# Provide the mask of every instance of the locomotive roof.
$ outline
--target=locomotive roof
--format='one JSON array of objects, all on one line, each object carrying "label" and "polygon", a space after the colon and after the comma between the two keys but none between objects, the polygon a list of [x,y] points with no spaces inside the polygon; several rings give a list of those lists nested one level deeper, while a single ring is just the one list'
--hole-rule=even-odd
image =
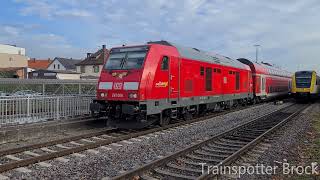
[{"label": "locomotive roof", "polygon": [[189,59],[198,60],[205,62],[223,65],[224,66],[229,66],[238,68],[243,69],[249,69],[249,67],[248,66],[230,58],[210,52],[203,51],[196,48],[187,47],[179,45],[180,44],[173,43],[166,41],[157,41],[153,42],[148,42],[148,44],[158,44],[176,47],[181,56]]}]

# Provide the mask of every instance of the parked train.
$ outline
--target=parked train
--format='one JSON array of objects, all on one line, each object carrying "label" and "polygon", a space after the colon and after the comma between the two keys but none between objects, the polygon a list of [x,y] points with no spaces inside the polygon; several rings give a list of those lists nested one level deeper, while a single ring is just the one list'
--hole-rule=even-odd
[{"label": "parked train", "polygon": [[315,71],[298,71],[292,76],[293,82],[292,94],[296,99],[305,100],[310,100],[319,97],[320,93],[320,78]]},{"label": "parked train", "polygon": [[134,128],[144,127],[156,122],[162,125],[166,125],[173,119],[180,118],[189,119],[196,115],[205,113],[218,108],[228,108],[234,106],[257,102],[271,98],[275,98],[286,95],[290,92],[291,84],[291,74],[287,72],[273,67],[266,63],[255,63],[247,59],[243,59],[234,60],[230,58],[192,48],[182,46],[165,41],[158,41],[154,42],[150,42],[145,45],[112,48],[108,58],[101,73],[97,89],[97,96],[90,107],[92,113],[106,114],[110,125],[119,127]]}]

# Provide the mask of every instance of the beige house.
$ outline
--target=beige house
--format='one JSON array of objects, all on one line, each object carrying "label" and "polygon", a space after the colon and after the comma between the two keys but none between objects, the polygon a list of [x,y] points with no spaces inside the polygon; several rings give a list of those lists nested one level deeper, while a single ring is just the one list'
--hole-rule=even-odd
[{"label": "beige house", "polygon": [[87,53],[87,55],[86,59],[76,64],[76,69],[78,73],[81,73],[81,79],[96,79],[98,78],[100,74],[102,69],[103,69],[103,65],[107,56],[109,52],[106,48],[105,44],[101,47],[103,48],[92,54],[91,53]]},{"label": "beige house", "polygon": [[5,74],[9,77],[11,76],[7,74],[12,74],[13,77],[22,78],[26,78],[27,69],[28,65],[28,58],[25,54],[25,48],[22,48],[11,45],[8,45],[0,44],[0,76],[1,78],[1,74]]}]

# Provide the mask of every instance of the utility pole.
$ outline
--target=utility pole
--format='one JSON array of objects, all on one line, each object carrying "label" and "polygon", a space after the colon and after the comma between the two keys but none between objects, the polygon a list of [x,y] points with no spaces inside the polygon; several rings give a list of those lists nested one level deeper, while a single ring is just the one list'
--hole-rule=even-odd
[{"label": "utility pole", "polygon": [[257,44],[253,46],[257,47],[256,48],[256,63],[258,63],[258,48],[261,46]]}]

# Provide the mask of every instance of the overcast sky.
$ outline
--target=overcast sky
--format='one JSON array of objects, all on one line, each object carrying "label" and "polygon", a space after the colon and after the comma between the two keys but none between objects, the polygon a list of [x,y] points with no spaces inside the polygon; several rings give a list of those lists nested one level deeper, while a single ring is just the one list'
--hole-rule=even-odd
[{"label": "overcast sky", "polygon": [[103,44],[107,44],[107,47],[124,44],[131,44],[144,43],[151,40],[166,40],[208,51],[212,51],[233,58],[245,57],[255,60],[255,49],[254,44],[260,44],[259,59],[282,67],[292,71],[306,69],[320,70],[320,0],[270,0],[266,1],[258,0],[143,0],[22,0],[3,0],[0,4],[0,44],[14,44],[26,48],[28,57],[44,58],[60,56],[64,57],[85,58],[85,53],[95,51]]}]

